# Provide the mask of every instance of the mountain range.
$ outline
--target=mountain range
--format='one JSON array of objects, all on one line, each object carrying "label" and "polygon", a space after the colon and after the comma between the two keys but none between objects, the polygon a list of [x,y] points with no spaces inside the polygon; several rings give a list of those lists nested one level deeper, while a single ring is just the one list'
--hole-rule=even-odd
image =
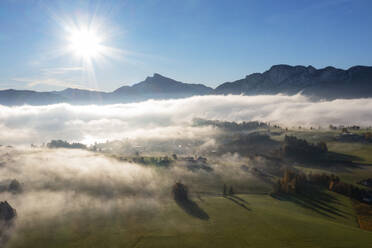
[{"label": "mountain range", "polygon": [[41,105],[65,102],[75,104],[97,104],[122,103],[140,101],[151,99],[160,99],[181,98],[199,95],[234,94],[254,95],[265,94],[285,94],[292,95],[301,93],[314,99],[359,98],[365,98],[372,97],[372,67],[366,66],[355,66],[345,70],[336,68],[329,66],[321,69],[317,69],[311,66],[306,66],[274,65],[268,70],[262,73],[255,73],[248,75],[244,78],[236,81],[223,83],[214,89],[201,84],[192,84],[184,83],[168,78],[156,73],[152,77],[148,77],[143,81],[131,86],[123,86],[112,92],[104,92],[70,88],[60,91],[39,92],[28,90],[16,90],[12,89],[0,91],[0,104],[9,106],[29,104],[30,105]]}]

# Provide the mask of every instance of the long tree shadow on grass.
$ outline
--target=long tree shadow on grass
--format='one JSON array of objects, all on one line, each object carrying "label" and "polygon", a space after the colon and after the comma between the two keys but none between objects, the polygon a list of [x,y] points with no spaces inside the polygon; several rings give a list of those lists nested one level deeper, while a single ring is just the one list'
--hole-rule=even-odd
[{"label": "long tree shadow on grass", "polygon": [[173,187],[173,191],[174,199],[178,206],[191,216],[198,218],[202,220],[208,220],[209,216],[203,209],[198,206],[196,202],[192,201],[188,196],[188,190],[186,186],[180,183],[176,183]]},{"label": "long tree shadow on grass", "polygon": [[311,186],[309,185],[299,193],[288,193],[272,194],[271,196],[276,199],[284,201],[290,201],[301,206],[312,210],[322,215],[335,220],[335,216],[346,218],[346,216],[351,214],[337,208],[333,205],[338,205],[342,206],[342,203],[339,202],[339,200],[328,193],[319,188],[315,186]]},{"label": "long tree shadow on grass", "polygon": [[175,200],[178,206],[191,216],[198,218],[202,220],[207,220],[209,219],[209,215],[201,208],[197,205],[197,203],[189,199],[187,200]]},{"label": "long tree shadow on grass", "polygon": [[336,172],[334,171],[340,172],[351,173],[355,169],[364,169],[369,166],[372,166],[372,164],[363,163],[364,159],[357,156],[349,155],[340,153],[332,152],[327,152],[326,154],[322,154],[318,156],[314,156],[310,158],[308,157],[292,157],[288,159],[298,163],[297,166],[303,167],[318,168],[326,170],[332,172]]},{"label": "long tree shadow on grass", "polygon": [[233,202],[243,208],[247,210],[252,210],[246,206],[245,203],[248,203],[245,200],[239,197],[233,196],[234,195],[229,196],[225,195],[227,196],[223,196],[224,198],[229,200]]},{"label": "long tree shadow on grass", "polygon": [[236,199],[246,204],[248,204],[248,202],[242,198],[235,195],[231,195],[231,197]]}]

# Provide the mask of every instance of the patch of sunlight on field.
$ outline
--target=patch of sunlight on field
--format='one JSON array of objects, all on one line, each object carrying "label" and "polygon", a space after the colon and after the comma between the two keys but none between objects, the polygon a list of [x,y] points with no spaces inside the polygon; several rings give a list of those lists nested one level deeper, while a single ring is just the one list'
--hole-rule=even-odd
[{"label": "patch of sunlight on field", "polygon": [[351,167],[346,170],[337,173],[341,178],[343,180],[346,182],[355,184],[360,181],[367,178],[372,178],[372,145],[370,144],[353,143],[335,142],[327,143],[329,150],[335,152],[353,156],[357,158],[353,161],[356,165],[355,167]]},{"label": "patch of sunlight on field", "polygon": [[372,163],[372,144],[353,143],[339,142],[330,142],[328,143],[327,143],[329,150],[332,151],[349,155],[355,156],[359,158],[358,162],[363,163]]}]

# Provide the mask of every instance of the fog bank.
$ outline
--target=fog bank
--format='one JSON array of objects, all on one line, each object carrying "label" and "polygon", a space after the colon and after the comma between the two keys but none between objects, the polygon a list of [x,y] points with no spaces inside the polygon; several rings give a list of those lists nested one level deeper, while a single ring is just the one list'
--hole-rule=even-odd
[{"label": "fog bank", "polygon": [[301,95],[288,96],[282,95],[272,95],[250,96],[231,95],[229,96],[197,96],[183,99],[169,100],[153,100],[137,103],[94,106],[77,106],[66,104],[61,104],[42,106],[20,106],[10,107],[0,106],[0,144],[20,145],[34,143],[39,144],[55,139],[92,143],[96,141],[114,140],[129,138],[151,137],[156,138],[178,138],[208,135],[209,128],[196,128],[190,126],[191,120],[196,117],[210,119],[215,119],[231,121],[250,121],[254,120],[274,123],[289,126],[322,126],[326,127],[330,124],[339,125],[353,125],[370,126],[372,122],[372,99],[341,99],[330,101],[322,101],[314,102]]}]

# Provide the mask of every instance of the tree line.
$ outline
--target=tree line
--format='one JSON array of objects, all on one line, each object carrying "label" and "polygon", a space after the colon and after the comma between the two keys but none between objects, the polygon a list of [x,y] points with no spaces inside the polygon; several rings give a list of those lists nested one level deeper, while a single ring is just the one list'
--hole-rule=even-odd
[{"label": "tree line", "polygon": [[314,144],[310,143],[303,139],[300,139],[294,136],[289,136],[285,135],[284,142],[282,149],[284,155],[288,156],[297,157],[305,159],[313,159],[325,154],[328,152],[328,148],[325,142],[320,142],[316,144]]},{"label": "tree line", "polygon": [[304,190],[306,190],[306,187],[310,185],[315,185],[320,186],[329,190],[349,197],[356,200],[363,202],[371,203],[372,199],[372,192],[348,183],[342,182],[339,177],[332,174],[330,175],[324,173],[322,174],[315,174],[311,173],[306,175],[305,173],[299,172],[293,171],[295,170],[286,169],[282,178],[278,180],[274,187],[274,193],[300,193]]},{"label": "tree line", "polygon": [[269,128],[268,124],[264,123],[265,122],[252,121],[246,122],[244,121],[240,123],[234,122],[225,121],[213,120],[209,120],[200,118],[197,118],[193,119],[193,124],[196,126],[213,126],[219,128],[225,129],[230,131],[234,131],[253,130],[259,128]]},{"label": "tree line", "polygon": [[52,140],[51,142],[47,143],[47,147],[50,148],[63,148],[80,149],[87,149],[87,146],[81,143],[70,143],[66,141],[60,140]]}]

